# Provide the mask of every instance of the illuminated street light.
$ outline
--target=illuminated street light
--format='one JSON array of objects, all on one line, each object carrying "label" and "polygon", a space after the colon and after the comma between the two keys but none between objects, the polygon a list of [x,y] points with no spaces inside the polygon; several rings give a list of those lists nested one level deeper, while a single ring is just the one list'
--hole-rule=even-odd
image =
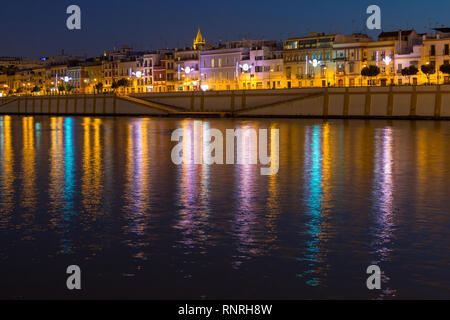
[{"label": "illuminated street light", "polygon": [[250,71],[248,70],[252,69],[252,66],[248,65],[249,64],[245,64],[243,65],[239,65],[240,68],[245,72]]},{"label": "illuminated street light", "polygon": [[72,78],[67,76],[63,77],[62,77],[59,79],[67,83],[68,82],[72,80]]},{"label": "illuminated street light", "polygon": [[312,64],[312,65],[314,68],[321,64],[321,61],[316,60],[318,59],[312,59],[314,60],[309,60],[309,63]]},{"label": "illuminated street light", "polygon": [[189,67],[183,68],[180,69],[185,72],[187,74],[189,74],[195,71],[195,69],[188,66]]},{"label": "illuminated street light", "polygon": [[392,60],[389,56],[386,56],[382,61],[387,65],[385,66],[389,66],[391,64]]}]

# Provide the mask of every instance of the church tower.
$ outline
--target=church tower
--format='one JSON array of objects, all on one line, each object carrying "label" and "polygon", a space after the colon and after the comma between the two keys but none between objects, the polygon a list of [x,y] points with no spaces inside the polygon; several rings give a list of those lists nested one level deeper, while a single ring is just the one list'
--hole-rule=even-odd
[{"label": "church tower", "polygon": [[206,43],[206,42],[201,33],[200,29],[199,27],[197,34],[197,35],[193,42],[193,46],[194,50],[197,50],[199,44],[200,45],[205,45]]}]

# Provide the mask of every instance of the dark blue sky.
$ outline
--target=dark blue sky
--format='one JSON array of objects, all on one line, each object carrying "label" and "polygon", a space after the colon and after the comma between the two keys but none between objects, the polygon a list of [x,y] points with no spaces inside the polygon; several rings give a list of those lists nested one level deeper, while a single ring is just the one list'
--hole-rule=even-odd
[{"label": "dark blue sky", "polygon": [[[236,40],[245,37],[273,39],[281,40],[291,36],[305,35],[312,31],[323,32],[364,32],[374,36],[365,27],[365,22],[368,16],[364,13],[369,5],[376,4],[382,8],[382,26],[384,30],[413,27],[420,32],[427,32],[427,28],[444,25],[450,26],[450,0],[391,0],[375,1],[323,0],[317,1],[285,0],[224,0],[218,1],[208,0],[169,0],[163,1],[145,0],[70,0],[12,1],[2,0],[0,15],[1,38],[0,43],[0,56],[7,55],[37,57],[57,54],[62,49],[69,53],[77,55],[99,55],[105,49],[126,44],[138,49],[151,49],[190,45],[198,25],[209,42]],[[80,5],[82,12],[82,31],[69,31],[66,27],[66,8],[72,4]]]}]

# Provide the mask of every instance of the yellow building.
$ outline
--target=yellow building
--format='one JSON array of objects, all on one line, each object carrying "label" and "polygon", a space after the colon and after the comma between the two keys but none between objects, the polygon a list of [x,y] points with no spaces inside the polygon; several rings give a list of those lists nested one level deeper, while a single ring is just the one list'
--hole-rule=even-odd
[{"label": "yellow building", "polygon": [[96,87],[97,84],[102,83],[103,85],[103,78],[102,65],[98,63],[97,64],[83,67],[85,79],[84,77],[83,81],[85,82],[84,91],[83,93],[88,94],[93,94],[97,92]]},{"label": "yellow building", "polygon": [[[429,64],[435,67],[435,73],[430,76],[430,83],[436,83],[441,84],[450,82],[449,76],[448,74],[444,74],[440,71],[440,67],[444,64],[450,64],[450,28],[435,28],[436,34],[423,35],[423,43],[421,55],[421,65],[425,65]],[[428,81],[428,79],[424,79],[424,81]]]},{"label": "yellow building", "polygon": [[335,66],[333,45],[336,39],[337,34],[328,35],[321,33],[311,33],[311,36],[305,37],[291,38],[285,41],[284,46],[284,66],[287,88],[300,87],[325,87],[329,85],[335,85]]},{"label": "yellow building", "polygon": [[346,36],[340,35],[336,36],[333,46],[333,57],[335,65],[330,64],[331,66],[327,71],[327,83],[331,85],[335,85],[339,87],[349,87],[362,86],[364,81],[363,77],[361,75],[361,70],[367,65],[368,55],[368,46],[372,39],[363,34],[352,34],[354,35]]}]

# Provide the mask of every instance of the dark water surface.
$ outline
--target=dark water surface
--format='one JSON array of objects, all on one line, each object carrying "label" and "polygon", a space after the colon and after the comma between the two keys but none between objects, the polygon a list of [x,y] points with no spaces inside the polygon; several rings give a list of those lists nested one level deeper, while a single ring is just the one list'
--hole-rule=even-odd
[{"label": "dark water surface", "polygon": [[[221,130],[239,128],[280,128],[279,171],[277,175],[261,176],[258,165],[174,165],[171,160],[171,133],[175,129],[193,130],[193,119],[144,118],[34,117],[0,116],[0,298],[9,298],[346,298],[450,298],[450,122],[363,120],[245,120],[205,119],[202,125]],[[82,291],[74,292],[66,289],[66,267],[72,264],[80,265],[82,272]],[[366,286],[366,267],[376,263],[383,272],[381,291],[369,291]]]}]

